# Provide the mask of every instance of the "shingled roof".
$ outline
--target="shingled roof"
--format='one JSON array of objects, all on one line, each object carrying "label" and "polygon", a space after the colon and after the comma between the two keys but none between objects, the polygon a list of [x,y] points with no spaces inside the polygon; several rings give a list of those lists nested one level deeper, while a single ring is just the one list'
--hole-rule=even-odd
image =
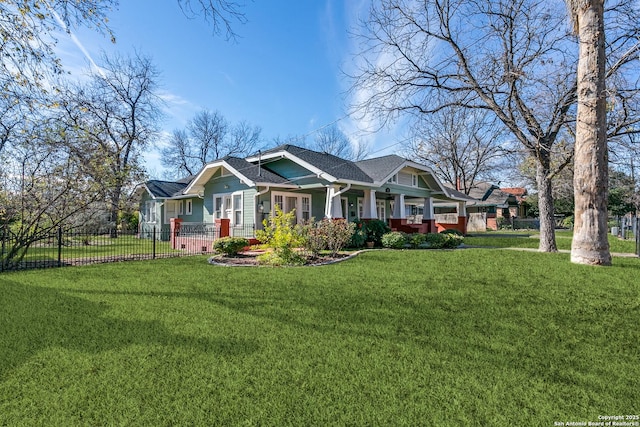
[{"label": "shingled roof", "polygon": [[235,157],[226,157],[221,159],[249,180],[255,182],[263,183],[282,184],[289,182],[284,178],[264,168],[251,163],[243,159]]},{"label": "shingled roof", "polygon": [[375,181],[379,182],[387,178],[407,160],[397,155],[389,155],[360,161],[359,161],[354,164]]},{"label": "shingled roof", "polygon": [[349,160],[343,159],[334,155],[292,145],[285,144],[263,152],[262,155],[266,156],[270,154],[284,151],[340,180],[345,180],[362,182],[367,183],[374,183],[373,179],[353,162]]},{"label": "shingled roof", "polygon": [[155,198],[164,198],[175,197],[181,195],[182,191],[187,187],[188,183],[183,180],[180,182],[174,182],[158,180],[150,180],[145,183],[146,187],[151,194]]}]

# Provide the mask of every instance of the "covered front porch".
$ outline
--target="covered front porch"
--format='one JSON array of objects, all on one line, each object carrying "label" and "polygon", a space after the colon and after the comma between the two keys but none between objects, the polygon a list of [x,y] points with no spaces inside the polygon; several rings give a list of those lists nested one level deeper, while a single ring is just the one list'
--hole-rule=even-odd
[{"label": "covered front porch", "polygon": [[[465,235],[467,226],[466,204],[464,200],[453,199],[443,194],[418,195],[415,191],[403,192],[395,191],[388,187],[377,189],[364,189],[340,188],[336,186],[327,188],[324,218],[343,218],[349,220],[361,219],[365,221],[375,219],[386,221],[390,228],[395,231],[402,231],[408,233],[436,233],[448,229],[456,229]],[[443,216],[436,214],[436,204],[445,201],[457,205],[455,219],[451,215]]]}]

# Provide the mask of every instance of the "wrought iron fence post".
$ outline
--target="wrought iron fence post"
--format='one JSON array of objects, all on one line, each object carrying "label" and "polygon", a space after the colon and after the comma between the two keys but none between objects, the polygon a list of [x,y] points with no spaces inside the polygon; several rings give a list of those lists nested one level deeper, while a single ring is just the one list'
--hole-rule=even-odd
[{"label": "wrought iron fence post", "polygon": [[2,227],[2,238],[0,256],[0,272],[3,272],[5,267],[5,255],[4,257],[6,245],[7,231],[7,225],[5,222]]},{"label": "wrought iron fence post", "polygon": [[62,261],[61,263],[62,257],[62,228],[63,227],[59,226],[57,232],[58,253],[57,261],[58,263],[58,267],[62,267]]},{"label": "wrought iron fence post", "polygon": [[154,226],[153,229],[153,235],[152,254],[152,258],[155,259],[156,257],[156,226]]},{"label": "wrought iron fence post", "polygon": [[636,241],[636,254],[639,258],[640,256],[640,217],[636,217],[635,239]]}]

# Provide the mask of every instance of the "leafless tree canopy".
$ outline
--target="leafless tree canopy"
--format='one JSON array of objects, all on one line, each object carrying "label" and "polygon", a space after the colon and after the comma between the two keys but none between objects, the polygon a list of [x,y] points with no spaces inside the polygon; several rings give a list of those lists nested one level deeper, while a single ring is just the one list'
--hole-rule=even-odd
[{"label": "leafless tree canopy", "polygon": [[247,20],[243,11],[244,3],[227,0],[177,0],[180,6],[187,17],[192,18],[199,16],[201,17],[212,26],[214,34],[224,34],[227,39],[234,39],[238,36],[234,29],[236,24],[244,24]]},{"label": "leafless tree canopy", "polygon": [[75,143],[71,145],[75,155],[82,159],[85,164],[92,165],[91,174],[100,180],[108,191],[112,221],[116,222],[121,202],[122,192],[131,179],[141,173],[141,166],[139,162],[141,151],[151,143],[158,133],[161,114],[159,106],[160,102],[156,94],[158,72],[149,58],[138,55],[134,57],[104,56],[99,70],[95,71],[89,83],[75,85],[64,92],[64,98],[60,103],[62,118],[68,125],[68,131],[77,135]]},{"label": "leafless tree canopy", "polygon": [[212,112],[207,110],[203,110],[195,115],[189,122],[184,130],[175,130],[167,146],[162,149],[162,164],[167,170],[166,175],[171,178],[180,178],[186,175],[194,175],[208,162],[228,156],[244,157],[258,150],[261,143],[261,129],[256,126],[252,126],[243,121],[235,125],[230,125],[223,115],[217,111]]},{"label": "leafless tree canopy", "polygon": [[[563,129],[574,124],[576,101],[577,39],[571,34],[564,1],[555,0],[423,0],[381,0],[373,5],[369,18],[364,22],[360,32],[363,50],[358,59],[360,68],[353,76],[354,109],[361,114],[374,116],[384,121],[393,120],[400,115],[424,115],[450,108],[489,110],[538,162],[537,181],[541,204],[541,250],[550,251],[556,250],[553,228],[553,206],[551,192],[551,154],[554,142]],[[637,39],[637,6],[625,6],[625,2],[618,1],[609,11],[608,77],[617,76],[633,86],[627,89],[617,88],[615,92],[624,92],[626,101],[616,101],[615,110],[634,105],[631,99],[637,99],[637,73],[630,72],[630,63],[640,48]],[[633,112],[621,114],[631,118]]]},{"label": "leafless tree canopy", "polygon": [[349,160],[356,161],[364,159],[368,154],[368,148],[366,144],[360,142],[352,143],[337,125],[333,124],[319,130],[316,134],[314,139],[314,143],[311,148],[317,151],[328,153]]},{"label": "leafless tree canopy", "polygon": [[492,180],[493,176],[500,170],[507,151],[503,147],[502,130],[485,111],[454,108],[447,108],[426,116],[412,130],[413,137],[408,144],[406,152],[407,156],[431,167],[440,179],[452,187],[467,194],[479,180]]}]

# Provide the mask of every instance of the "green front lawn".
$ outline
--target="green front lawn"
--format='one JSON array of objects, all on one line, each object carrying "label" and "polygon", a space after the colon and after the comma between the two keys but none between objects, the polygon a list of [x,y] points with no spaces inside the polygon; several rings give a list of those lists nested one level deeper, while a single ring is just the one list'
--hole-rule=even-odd
[{"label": "green front lawn", "polygon": [[[534,249],[539,247],[539,232],[505,232],[500,231],[496,232],[476,233],[464,238],[464,245],[509,248],[507,247],[521,248],[529,248]],[[634,239],[623,240],[609,234],[608,239],[610,246],[610,251],[616,253],[636,253],[636,244]],[[559,250],[570,250],[573,235],[571,231],[556,231],[556,243]]]},{"label": "green front lawn", "polygon": [[551,426],[557,421],[598,421],[598,415],[640,414],[640,261],[633,258],[615,258],[613,267],[601,268],[572,265],[566,255],[485,249],[445,251],[372,251],[332,266],[289,268],[238,268],[209,266],[204,256],[0,274],[0,425],[278,425],[316,425]]}]

